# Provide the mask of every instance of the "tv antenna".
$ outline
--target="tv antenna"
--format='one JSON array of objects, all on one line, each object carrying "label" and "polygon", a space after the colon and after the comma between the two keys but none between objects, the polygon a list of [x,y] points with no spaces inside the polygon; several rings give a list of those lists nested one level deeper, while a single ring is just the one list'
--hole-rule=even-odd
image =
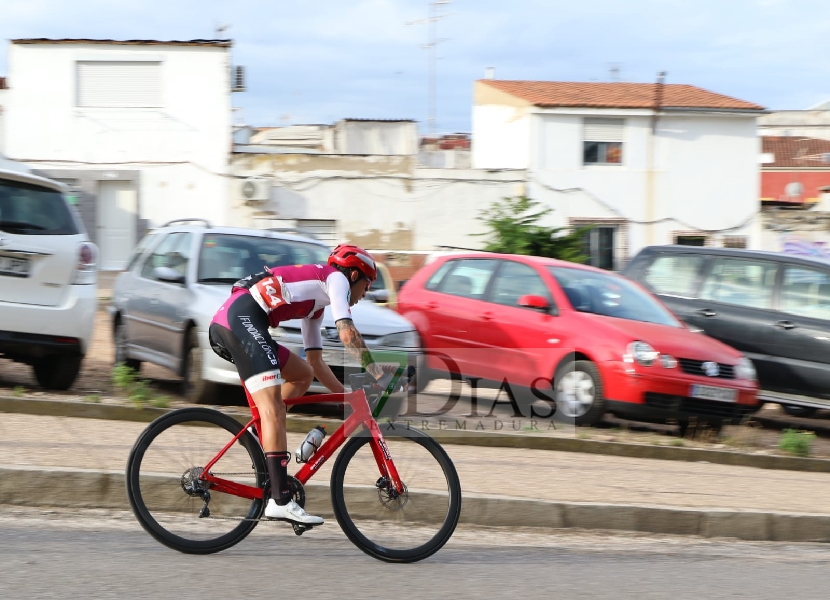
[{"label": "tv antenna", "polygon": [[428,24],[428,42],[422,48],[428,50],[429,72],[429,108],[427,122],[428,133],[433,136],[436,130],[437,112],[437,46],[448,38],[437,38],[437,23],[442,19],[452,14],[441,11],[453,0],[433,0],[428,3],[429,11],[429,18],[407,22],[407,25]]},{"label": "tv antenna", "polygon": [[218,23],[215,28],[215,39],[219,40],[224,38],[224,34],[229,28],[230,30],[231,25],[227,23]]}]

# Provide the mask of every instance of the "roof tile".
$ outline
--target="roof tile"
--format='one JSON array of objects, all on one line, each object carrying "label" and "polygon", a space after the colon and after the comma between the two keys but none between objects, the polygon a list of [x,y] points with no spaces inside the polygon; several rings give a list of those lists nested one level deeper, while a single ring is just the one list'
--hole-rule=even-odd
[{"label": "roof tile", "polygon": [[792,136],[762,136],[762,152],[772,154],[774,158],[774,162],[761,165],[765,168],[780,168],[784,167],[803,168],[821,168],[830,169],[830,140]]},{"label": "roof tile", "polygon": [[[603,108],[653,108],[656,104],[658,83],[596,82],[517,81],[483,79],[479,81],[540,107],[580,107]],[[660,106],[664,108],[698,108],[763,111],[764,107],[756,104],[719,94],[694,86],[683,84],[664,84]]]}]

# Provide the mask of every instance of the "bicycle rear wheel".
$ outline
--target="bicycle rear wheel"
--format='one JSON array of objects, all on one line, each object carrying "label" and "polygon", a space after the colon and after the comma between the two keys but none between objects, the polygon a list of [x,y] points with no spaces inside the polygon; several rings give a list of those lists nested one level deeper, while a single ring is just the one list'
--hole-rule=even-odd
[{"label": "bicycle rear wheel", "polygon": [[397,498],[380,474],[370,443],[371,435],[367,430],[348,441],[337,458],[331,475],[331,494],[335,517],[348,538],[365,553],[386,562],[414,562],[427,558],[439,550],[449,540],[459,520],[461,508],[461,489],[458,475],[450,458],[436,441],[420,431],[390,424],[380,424],[381,429],[395,466],[406,488]]},{"label": "bicycle rear wheel", "polygon": [[[211,490],[210,485],[197,479],[201,470],[244,426],[229,416],[208,408],[185,408],[167,414],[153,421],[139,437],[129,455],[126,473],[127,496],[137,520],[148,533],[164,545],[184,553],[203,554],[218,552],[234,545],[246,537],[256,525],[264,507],[263,499],[247,499]],[[264,457],[260,445],[254,436],[246,432],[210,470],[213,474],[237,483],[263,488],[267,478]],[[209,516],[200,516],[205,506],[205,493],[209,494]]]}]

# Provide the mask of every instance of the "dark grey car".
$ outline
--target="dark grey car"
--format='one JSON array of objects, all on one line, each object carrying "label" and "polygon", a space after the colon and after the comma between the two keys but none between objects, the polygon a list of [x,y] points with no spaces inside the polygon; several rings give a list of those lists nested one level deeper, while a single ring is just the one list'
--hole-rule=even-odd
[{"label": "dark grey car", "polygon": [[819,408],[830,408],[830,266],[827,262],[785,254],[747,250],[682,246],[653,246],[642,249],[621,273],[643,284],[655,293],[687,324],[701,329],[707,334],[744,352],[754,363],[762,391],[761,400],[781,403],[785,411],[794,416],[810,416]]}]

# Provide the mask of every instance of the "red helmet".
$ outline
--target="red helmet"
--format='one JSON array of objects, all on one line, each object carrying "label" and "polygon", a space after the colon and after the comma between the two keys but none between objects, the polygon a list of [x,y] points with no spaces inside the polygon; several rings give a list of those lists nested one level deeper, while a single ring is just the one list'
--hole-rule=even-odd
[{"label": "red helmet", "polygon": [[375,280],[377,276],[377,268],[374,260],[370,254],[361,248],[350,244],[340,244],[333,250],[328,259],[328,265],[334,265],[349,268],[357,268],[370,282]]}]

